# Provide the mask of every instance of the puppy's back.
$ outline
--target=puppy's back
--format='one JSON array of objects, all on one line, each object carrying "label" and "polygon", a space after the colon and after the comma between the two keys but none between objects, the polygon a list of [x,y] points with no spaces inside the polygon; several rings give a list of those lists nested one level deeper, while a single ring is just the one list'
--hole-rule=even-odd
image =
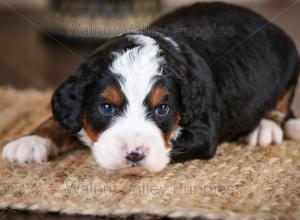
[{"label": "puppy's back", "polygon": [[236,137],[242,134],[246,134],[256,126],[264,115],[275,107],[277,103],[288,91],[296,86],[299,70],[299,58],[297,50],[291,38],[281,29],[253,11],[241,7],[223,3],[196,3],[196,4],[179,9],[164,16],[153,23],[150,28],[158,28],[177,42],[180,47],[184,47],[188,46],[193,49],[195,53],[202,57],[207,63],[211,70],[220,100],[219,106],[221,106],[220,129],[220,140],[231,139]]}]

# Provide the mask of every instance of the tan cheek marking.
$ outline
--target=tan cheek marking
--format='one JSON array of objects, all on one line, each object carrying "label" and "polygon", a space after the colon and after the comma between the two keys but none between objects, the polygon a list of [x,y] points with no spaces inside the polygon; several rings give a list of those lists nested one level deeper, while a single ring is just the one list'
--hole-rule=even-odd
[{"label": "tan cheek marking", "polygon": [[92,141],[92,142],[96,142],[99,138],[101,134],[102,133],[98,133],[93,130],[91,126],[87,121],[85,117],[84,116],[83,123],[83,127],[86,132],[86,133],[88,136]]},{"label": "tan cheek marking", "polygon": [[167,148],[171,148],[172,147],[170,143],[169,142],[174,131],[179,127],[179,123],[181,118],[180,115],[177,115],[175,124],[172,127],[169,132],[165,133],[164,136],[165,145]]},{"label": "tan cheek marking", "polygon": [[270,119],[274,121],[279,124],[281,124],[284,120],[287,113],[289,109],[290,104],[292,96],[293,96],[293,89],[289,89],[285,95],[279,100],[275,108],[266,115],[266,118]]},{"label": "tan cheek marking", "polygon": [[290,98],[293,92],[291,88],[277,104],[275,109],[278,111],[283,112],[287,112],[289,107]]},{"label": "tan cheek marking", "polygon": [[150,104],[153,108],[160,104],[165,98],[167,95],[167,90],[165,88],[161,87],[158,87],[154,89],[151,94],[150,99]]},{"label": "tan cheek marking", "polygon": [[104,90],[104,91],[101,95],[108,101],[112,104],[116,106],[120,106],[122,105],[124,100],[124,96],[123,94],[118,88],[114,87],[108,87],[108,88]]}]

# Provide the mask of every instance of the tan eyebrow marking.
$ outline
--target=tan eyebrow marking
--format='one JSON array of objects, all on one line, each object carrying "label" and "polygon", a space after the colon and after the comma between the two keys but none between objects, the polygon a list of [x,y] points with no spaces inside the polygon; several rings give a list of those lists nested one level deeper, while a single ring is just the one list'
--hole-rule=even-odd
[{"label": "tan eyebrow marking", "polygon": [[151,92],[150,97],[150,104],[153,108],[160,104],[165,98],[167,95],[168,94],[166,88],[162,87],[157,87]]},{"label": "tan eyebrow marking", "polygon": [[276,106],[276,110],[280,111],[281,112],[287,112],[289,107],[289,103],[290,103],[292,95],[293,95],[293,89],[289,89],[287,92],[277,104]]},{"label": "tan eyebrow marking", "polygon": [[122,92],[117,88],[113,86],[110,86],[103,91],[101,95],[108,101],[112,104],[119,107],[123,104],[124,100],[124,96]]}]

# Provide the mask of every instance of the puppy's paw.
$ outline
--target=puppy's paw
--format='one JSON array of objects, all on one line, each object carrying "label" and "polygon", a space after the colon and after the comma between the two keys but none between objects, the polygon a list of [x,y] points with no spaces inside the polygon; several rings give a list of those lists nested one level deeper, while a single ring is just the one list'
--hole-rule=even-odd
[{"label": "puppy's paw", "polygon": [[266,119],[262,119],[258,127],[253,131],[246,137],[246,143],[253,146],[259,145],[264,146],[274,144],[281,144],[283,140],[283,132],[281,127],[271,120]]},{"label": "puppy's paw", "polygon": [[55,148],[55,147],[51,140],[36,135],[32,135],[30,136],[26,136],[13,141],[7,144],[3,149],[2,153],[2,157],[7,160],[22,163],[39,163],[47,160],[49,157],[53,152]]},{"label": "puppy's paw", "polygon": [[284,131],[286,138],[294,140],[296,140],[300,141],[300,119],[289,119],[284,125]]}]

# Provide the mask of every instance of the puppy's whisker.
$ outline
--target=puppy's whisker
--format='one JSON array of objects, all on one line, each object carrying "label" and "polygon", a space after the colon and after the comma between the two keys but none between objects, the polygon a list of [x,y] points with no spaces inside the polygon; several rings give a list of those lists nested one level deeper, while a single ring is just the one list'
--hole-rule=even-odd
[{"label": "puppy's whisker", "polygon": [[183,154],[187,152],[187,150],[182,149],[182,151],[177,151],[177,150],[175,151],[171,151],[170,155],[173,156],[177,156]]}]

